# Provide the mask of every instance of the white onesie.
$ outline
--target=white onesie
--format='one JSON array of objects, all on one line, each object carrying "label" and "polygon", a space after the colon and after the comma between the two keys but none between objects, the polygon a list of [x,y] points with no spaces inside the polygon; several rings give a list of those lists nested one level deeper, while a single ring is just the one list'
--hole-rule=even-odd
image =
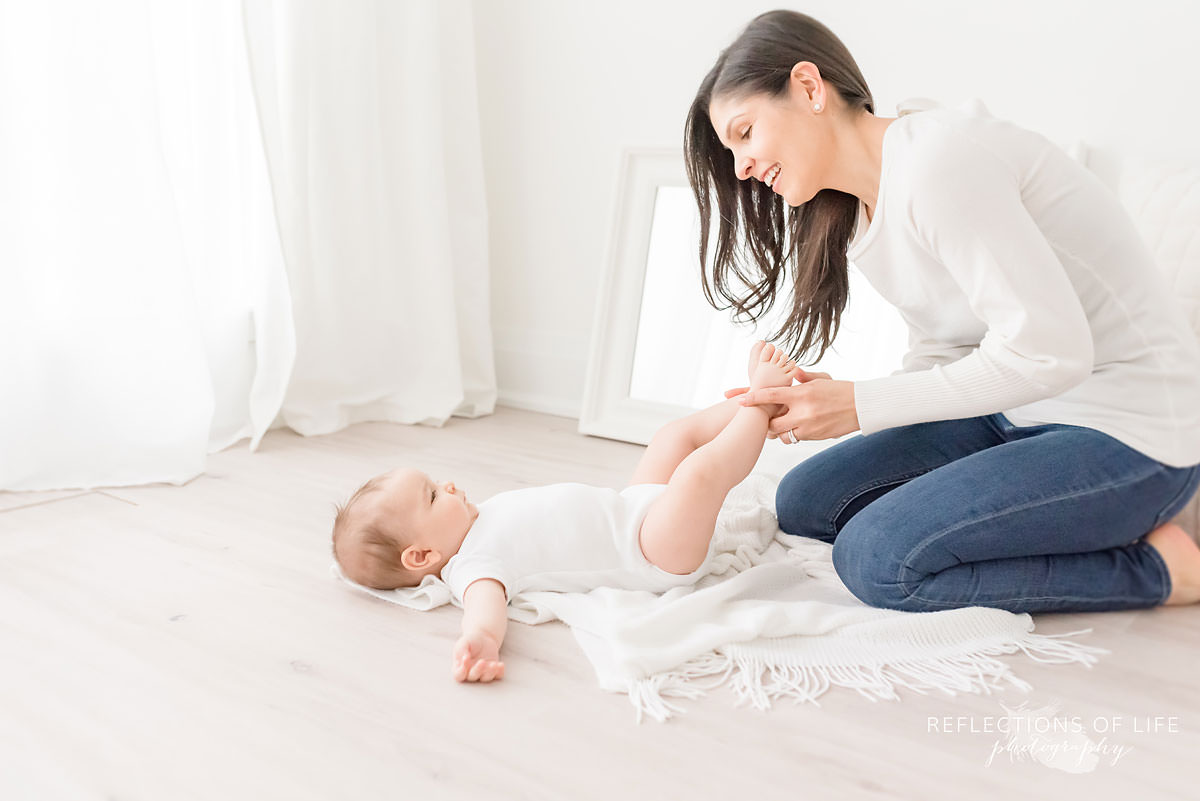
[{"label": "white onesie", "polygon": [[712,556],[711,548],[701,567],[686,575],[672,574],[648,562],[639,546],[639,527],[651,504],[667,487],[663,484],[640,484],[617,490],[577,483],[558,483],[549,485],[503,492],[477,504],[479,513],[456,554],[443,566],[440,576],[460,605],[465,589],[478,578],[494,578],[504,585],[508,601],[522,591],[587,592],[599,586],[662,592],[673,587],[692,584],[708,572]]}]

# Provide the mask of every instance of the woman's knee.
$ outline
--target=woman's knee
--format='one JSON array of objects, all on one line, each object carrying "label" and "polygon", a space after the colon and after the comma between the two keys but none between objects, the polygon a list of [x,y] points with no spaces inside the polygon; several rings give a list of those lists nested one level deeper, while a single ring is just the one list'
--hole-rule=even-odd
[{"label": "woman's knee", "polygon": [[836,573],[848,590],[862,602],[874,607],[910,611],[927,611],[927,606],[912,597],[916,587],[913,582],[903,580],[901,567],[888,556],[882,537],[886,536],[886,532],[863,521],[853,521],[843,528],[833,546],[832,559]]},{"label": "woman's knee", "polygon": [[822,502],[822,489],[820,471],[812,469],[809,463],[805,462],[790,470],[782,479],[777,489],[775,499],[776,513],[780,529],[788,534],[808,537],[832,542],[836,534],[832,525],[832,510],[827,502]]},{"label": "woman's knee", "polygon": [[[786,533],[833,542],[841,528],[865,506],[910,479],[937,467],[945,462],[943,440],[958,442],[961,429],[939,430],[934,423],[917,425],[882,431],[869,437],[853,437],[810,456],[787,473],[781,481],[776,494],[776,509],[780,527]],[[980,426],[977,420],[965,422]]]},{"label": "woman's knee", "polygon": [[780,482],[776,494],[776,512],[780,528],[786,533],[833,542],[844,525],[862,509],[883,495],[926,469],[903,474],[894,478],[890,474],[898,468],[885,459],[881,459],[870,453],[863,442],[849,440],[812,456],[789,471]]}]

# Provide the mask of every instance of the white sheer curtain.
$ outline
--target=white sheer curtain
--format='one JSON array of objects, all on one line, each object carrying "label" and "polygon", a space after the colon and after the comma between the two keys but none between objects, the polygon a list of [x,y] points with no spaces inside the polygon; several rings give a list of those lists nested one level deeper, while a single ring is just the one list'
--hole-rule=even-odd
[{"label": "white sheer curtain", "polygon": [[451,414],[490,414],[495,400],[488,307],[486,224],[472,50],[458,46],[472,25],[467,0],[308,2],[114,0],[101,4],[60,0],[31,4],[0,0],[0,271],[0,489],[32,490],[186,481],[203,472],[206,455],[247,438],[255,449],[270,426],[284,423],[305,435],[328,433],[365,419],[441,425]]},{"label": "white sheer curtain", "polygon": [[493,412],[496,394],[491,342],[482,153],[478,122],[470,8],[467,1],[423,0],[356,2],[246,2],[246,27],[258,105],[297,320],[297,358],[282,418],[301,434],[324,434],[367,419],[441,424],[452,412],[471,416]]}]

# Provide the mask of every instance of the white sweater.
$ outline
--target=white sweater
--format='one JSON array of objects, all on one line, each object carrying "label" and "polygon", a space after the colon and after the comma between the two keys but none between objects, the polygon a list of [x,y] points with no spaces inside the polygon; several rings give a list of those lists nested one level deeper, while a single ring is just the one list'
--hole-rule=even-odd
[{"label": "white sweater", "polygon": [[863,435],[915,423],[1003,413],[1014,424],[1064,423],[1097,429],[1160,462],[1177,467],[1200,463],[1200,344],[1131,219],[1112,192],[1097,177],[1040,134],[992,117],[980,103],[926,108],[919,102],[899,105],[900,117],[885,130],[878,201],[870,224],[860,202],[858,228],[847,255],[878,292],[898,309],[909,328],[910,349],[900,370],[890,376],[855,382],[855,403]]}]

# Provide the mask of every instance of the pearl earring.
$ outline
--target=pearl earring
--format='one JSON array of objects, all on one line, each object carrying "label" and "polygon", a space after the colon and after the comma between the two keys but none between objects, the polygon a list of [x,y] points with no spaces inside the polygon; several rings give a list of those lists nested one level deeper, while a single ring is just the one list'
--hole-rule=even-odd
[{"label": "pearl earring", "polygon": [[814,104],[813,108],[815,112],[820,112],[822,108],[821,103],[816,103],[818,104]]}]

